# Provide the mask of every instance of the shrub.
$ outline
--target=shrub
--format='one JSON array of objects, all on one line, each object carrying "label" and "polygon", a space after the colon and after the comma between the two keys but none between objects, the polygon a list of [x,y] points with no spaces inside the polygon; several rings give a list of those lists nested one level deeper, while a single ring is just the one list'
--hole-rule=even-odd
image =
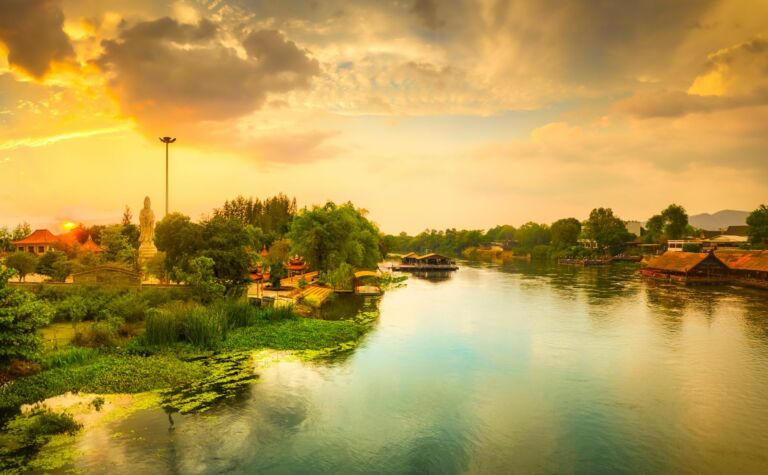
[{"label": "shrub", "polygon": [[42,327],[48,324],[53,314],[53,308],[45,302],[38,300],[34,294],[16,289],[7,286],[7,280],[15,273],[10,269],[0,267],[0,366],[6,366],[13,358],[29,360],[34,360],[39,357],[42,346],[42,341],[38,331]]},{"label": "shrub", "polygon": [[225,286],[218,282],[214,273],[215,261],[208,257],[201,256],[190,260],[191,271],[185,278],[194,291],[197,298],[204,303],[208,303],[220,298],[224,295],[226,289]]},{"label": "shrub", "polygon": [[118,331],[123,322],[119,319],[108,319],[110,320],[94,322],[88,327],[78,330],[73,341],[77,346],[94,347],[111,347],[118,346],[121,341]]},{"label": "shrub", "polygon": [[127,292],[117,296],[107,303],[106,308],[107,312],[111,315],[120,317],[128,323],[135,323],[144,321],[147,312],[149,308],[149,304],[143,296],[137,292]]},{"label": "shrub", "polygon": [[55,308],[54,321],[66,321],[75,323],[83,320],[88,315],[88,302],[80,295],[70,295],[55,304]]}]

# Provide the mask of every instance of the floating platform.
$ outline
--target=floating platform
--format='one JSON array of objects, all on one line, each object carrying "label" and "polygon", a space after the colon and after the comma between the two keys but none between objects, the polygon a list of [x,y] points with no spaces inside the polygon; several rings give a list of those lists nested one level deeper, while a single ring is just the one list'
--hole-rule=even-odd
[{"label": "floating platform", "polygon": [[389,267],[390,271],[411,272],[419,272],[442,271],[455,271],[459,269],[458,265],[452,264],[438,264],[430,265],[426,264],[422,265],[402,264],[394,264]]}]

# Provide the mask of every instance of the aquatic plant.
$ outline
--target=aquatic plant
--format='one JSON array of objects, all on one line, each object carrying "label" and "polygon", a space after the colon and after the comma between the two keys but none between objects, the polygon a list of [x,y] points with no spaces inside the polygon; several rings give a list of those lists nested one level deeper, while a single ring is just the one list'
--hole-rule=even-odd
[{"label": "aquatic plant", "polygon": [[263,320],[263,310],[243,300],[231,299],[227,299],[218,304],[219,309],[224,312],[227,322],[228,328],[238,328],[253,325],[259,321]]},{"label": "aquatic plant", "polygon": [[182,334],[185,340],[197,346],[204,348],[215,348],[223,341],[226,336],[227,328],[227,318],[225,312],[216,307],[193,307],[186,314],[181,321]]},{"label": "aquatic plant", "polygon": [[235,397],[239,394],[258,378],[253,369],[250,353],[243,352],[217,355],[204,359],[202,363],[206,370],[206,376],[199,380],[167,390],[162,393],[162,406],[168,413],[177,412],[184,414],[194,412],[203,412],[209,409],[217,402]]},{"label": "aquatic plant", "polygon": [[151,345],[171,345],[179,340],[181,315],[184,311],[184,306],[176,304],[162,309],[152,309],[148,314],[145,323],[145,329],[144,338],[146,342]]},{"label": "aquatic plant", "polygon": [[83,427],[68,413],[55,413],[44,407],[38,405],[26,414],[20,415],[8,422],[5,428],[5,434],[0,444],[0,469],[4,473],[21,472],[26,471],[26,466],[36,453],[55,436],[63,434],[73,435]]},{"label": "aquatic plant", "polygon": [[44,369],[61,368],[81,364],[91,361],[99,355],[98,350],[92,348],[80,347],[73,347],[66,349],[59,349],[51,351],[45,354],[41,360],[41,363]]}]

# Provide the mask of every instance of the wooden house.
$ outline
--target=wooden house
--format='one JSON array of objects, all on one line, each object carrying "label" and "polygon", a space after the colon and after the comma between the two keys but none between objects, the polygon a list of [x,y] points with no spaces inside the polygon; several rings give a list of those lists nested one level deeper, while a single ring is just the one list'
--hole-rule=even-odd
[{"label": "wooden house", "polygon": [[715,252],[716,257],[729,267],[731,273],[731,277],[734,282],[750,286],[764,288],[768,288],[768,251],[728,250],[719,250]]},{"label": "wooden house", "polygon": [[660,280],[688,284],[707,284],[724,283],[730,281],[730,270],[726,264],[713,253],[701,253],[673,252],[667,251],[663,255],[646,258],[643,262],[644,266],[640,271],[644,277]]}]

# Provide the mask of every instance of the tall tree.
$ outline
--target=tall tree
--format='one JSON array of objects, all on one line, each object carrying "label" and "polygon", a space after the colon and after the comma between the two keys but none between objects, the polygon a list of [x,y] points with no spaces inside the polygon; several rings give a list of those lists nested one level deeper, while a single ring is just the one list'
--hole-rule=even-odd
[{"label": "tall tree", "polygon": [[375,267],[380,259],[379,248],[379,229],[350,203],[339,205],[329,201],[324,205],[302,210],[294,219],[288,236],[292,243],[293,250],[305,257],[310,265],[324,271],[335,269],[344,262],[355,267]]},{"label": "tall tree", "polygon": [[751,243],[759,245],[761,244],[763,248],[768,248],[768,208],[765,204],[761,204],[758,208],[751,212],[746,221],[748,226],[747,233]]},{"label": "tall tree", "polygon": [[623,243],[630,239],[631,235],[627,230],[625,223],[613,213],[612,209],[608,208],[596,208],[591,211],[588,219],[585,223],[585,232],[586,236],[595,241],[602,250],[610,250],[611,253],[616,253]]},{"label": "tall tree", "polygon": [[670,204],[666,209],[661,212],[661,216],[664,222],[664,232],[668,239],[680,239],[685,236],[688,224],[688,215],[686,211],[682,206],[675,204]]},{"label": "tall tree", "polygon": [[129,206],[125,205],[124,211],[122,216],[121,223],[124,226],[132,224],[132,219],[133,219],[131,210]]},{"label": "tall tree", "polygon": [[257,198],[246,198],[240,195],[232,200],[227,200],[222,207],[214,210],[214,216],[219,216],[236,219],[244,224],[260,228],[265,235],[265,240],[269,243],[284,236],[288,232],[292,220],[297,211],[295,198],[290,199],[282,193],[273,197],[269,197],[262,201]]},{"label": "tall tree", "polygon": [[36,271],[38,274],[45,275],[52,278],[52,280],[62,282],[66,280],[72,268],[72,266],[64,252],[58,251],[48,251],[40,257],[37,264]]},{"label": "tall tree", "polygon": [[215,216],[202,224],[202,255],[209,258],[213,261],[213,273],[217,281],[226,288],[227,294],[236,295],[243,290],[250,280],[249,271],[252,257],[248,252],[252,241],[247,226],[237,219]]},{"label": "tall tree", "polygon": [[20,251],[7,256],[5,260],[5,265],[14,270],[19,277],[20,282],[25,280],[26,275],[35,272],[38,263],[38,259],[34,254],[26,252]]},{"label": "tall tree", "polygon": [[552,244],[561,247],[567,247],[575,245],[577,243],[581,230],[581,223],[575,218],[565,218],[556,221],[551,225],[550,229]]},{"label": "tall tree", "polygon": [[191,272],[189,261],[200,254],[203,247],[202,226],[196,223],[191,222],[190,218],[180,213],[170,213],[157,223],[155,231],[155,243],[158,249],[166,254],[165,266],[170,278],[174,280],[182,280],[183,275]]},{"label": "tall tree", "polygon": [[653,216],[647,221],[646,226],[644,238],[646,243],[659,243],[663,240],[664,232],[664,218],[659,214]]},{"label": "tall tree", "polygon": [[120,225],[112,225],[103,229],[100,236],[101,244],[104,249],[104,259],[111,262],[121,262],[132,266],[136,264],[137,256],[137,249],[132,243],[130,237],[126,235],[124,226]]},{"label": "tall tree", "polygon": [[526,248],[532,248],[538,245],[544,245],[549,244],[551,240],[551,235],[548,225],[531,222],[528,222],[518,228],[515,234],[516,238],[520,245]]},{"label": "tall tree", "polygon": [[20,240],[30,235],[32,232],[31,226],[26,222],[22,223],[17,225],[14,229],[12,233],[12,238],[15,242],[15,240]]},{"label": "tall tree", "polygon": [[13,243],[12,245],[13,237],[11,231],[6,227],[2,227],[0,230],[0,252],[5,251],[15,251]]}]

